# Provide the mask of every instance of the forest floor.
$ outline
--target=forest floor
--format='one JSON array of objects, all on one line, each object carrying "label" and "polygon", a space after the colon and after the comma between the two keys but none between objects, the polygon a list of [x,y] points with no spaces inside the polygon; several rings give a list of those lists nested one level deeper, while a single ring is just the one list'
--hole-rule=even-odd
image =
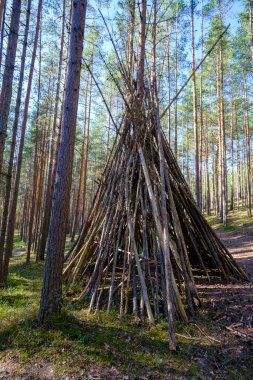
[{"label": "forest floor", "polygon": [[224,229],[213,216],[209,219],[224,243],[230,250],[238,262],[244,266],[251,279],[250,283],[228,284],[212,279],[211,285],[200,281],[198,288],[202,301],[202,307],[192,319],[191,324],[177,324],[178,353],[169,354],[167,340],[167,322],[161,321],[155,326],[149,326],[127,317],[119,319],[116,313],[107,314],[101,313],[97,316],[87,316],[85,310],[76,310],[69,302],[64,305],[63,317],[53,318],[45,327],[34,328],[34,322],[38,309],[43,272],[43,263],[24,264],[25,258],[24,247],[17,239],[11,265],[8,288],[0,290],[0,379],[12,380],[95,379],[188,379],[204,380],[221,379],[253,380],[253,293],[252,289],[253,271],[253,246],[252,231],[253,221],[247,218],[245,213],[231,213],[229,225]]}]

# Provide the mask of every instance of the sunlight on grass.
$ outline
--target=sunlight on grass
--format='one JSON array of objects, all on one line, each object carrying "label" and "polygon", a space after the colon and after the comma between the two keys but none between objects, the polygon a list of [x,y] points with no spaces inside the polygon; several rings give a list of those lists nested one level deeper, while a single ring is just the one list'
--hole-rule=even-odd
[{"label": "sunlight on grass", "polygon": [[238,211],[236,210],[228,212],[228,222],[226,226],[223,225],[219,217],[215,215],[207,216],[209,215],[204,215],[207,220],[211,226],[215,229],[224,229],[224,231],[234,231],[238,230],[243,227],[249,227],[253,226],[253,217],[248,217],[246,209],[241,209]]},{"label": "sunlight on grass", "polygon": [[[70,302],[71,298],[64,301],[63,312],[60,317],[52,317],[45,327],[34,328],[34,323],[38,311],[43,275],[44,263],[35,263],[33,254],[31,264],[25,265],[26,253],[20,253],[11,259],[10,272],[8,287],[0,290],[0,360],[5,360],[6,355],[18,365],[22,366],[32,363],[48,362],[59,378],[66,372],[75,374],[79,371],[85,371],[91,366],[98,368],[116,368],[124,374],[131,373],[137,378],[147,373],[154,378],[161,378],[169,373],[171,377],[177,379],[182,378],[186,375],[193,379],[204,379],[201,365],[196,358],[200,356],[206,360],[218,360],[219,353],[218,348],[219,344],[209,340],[208,335],[220,341],[219,331],[201,310],[194,316],[194,320],[201,330],[194,324],[177,323],[177,337],[179,348],[177,353],[173,354],[168,351],[168,328],[167,321],[161,319],[154,327],[135,319],[131,316],[119,317],[116,311],[112,309],[111,313],[101,312],[96,315],[87,316],[87,309],[79,309]],[[246,210],[241,213],[229,213],[229,225],[225,228],[236,229],[244,225],[251,225],[252,221],[246,216]],[[237,379],[246,379],[247,369],[241,374],[236,364],[230,368],[232,375],[237,374]],[[216,217],[208,217],[209,222],[217,229],[221,226]],[[16,237],[15,242],[15,249],[20,249],[22,244]],[[67,242],[67,249],[73,243]]]},{"label": "sunlight on grass", "polygon": [[[76,310],[65,305],[62,316],[52,318],[46,327],[32,328],[38,309],[43,273],[43,263],[33,263],[25,265],[25,253],[11,259],[10,277],[7,289],[0,290],[0,358],[7,351],[9,357],[19,357],[19,364],[23,365],[31,360],[45,360],[45,358],[52,358],[54,366],[60,371],[62,361],[64,361],[64,368],[71,371],[71,364],[74,359],[77,367],[96,362],[96,365],[116,366],[122,371],[128,371],[130,366],[132,371],[137,374],[145,373],[145,371],[164,373],[169,369],[171,373],[183,375],[188,368],[195,373],[195,367],[190,364],[188,346],[182,339],[179,353],[175,355],[169,354],[168,350],[167,321],[161,321],[158,325],[153,327],[139,322],[135,322],[131,316],[120,318],[113,310],[109,315],[104,312],[87,317],[85,310]],[[65,362],[68,357],[68,363]]]}]

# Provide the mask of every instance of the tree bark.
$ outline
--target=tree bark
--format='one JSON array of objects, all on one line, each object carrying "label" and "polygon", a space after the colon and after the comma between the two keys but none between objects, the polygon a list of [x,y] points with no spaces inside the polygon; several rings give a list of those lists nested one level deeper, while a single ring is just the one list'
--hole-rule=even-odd
[{"label": "tree bark", "polygon": [[19,28],[20,21],[21,7],[21,0],[13,0],[12,7],[12,12],[10,28],[8,40],[3,81],[1,92],[0,105],[0,175],[1,175],[3,163],[5,145],[7,126],[11,101],[13,84],[13,80],[17,48]]},{"label": "tree bark", "polygon": [[61,138],[57,169],[57,177],[54,192],[50,224],[49,231],[48,246],[40,307],[38,318],[38,322],[42,323],[47,317],[53,313],[59,313],[61,309],[62,276],[66,229],[68,220],[70,197],[72,172],[74,151],[76,128],[76,121],[78,105],[80,80],[82,57],[85,17],[87,5],[87,0],[74,0],[73,3],[69,61],[65,96]]},{"label": "tree bark", "polygon": [[6,10],[6,6],[7,0],[3,1],[4,5],[3,8],[2,23],[0,33],[1,31],[0,48],[0,75],[2,71],[2,66],[3,50],[4,35],[5,27]]},{"label": "tree bark", "polygon": [[[176,0],[176,12],[175,19],[176,17],[175,23],[176,21],[175,40],[175,66],[174,70],[175,78],[175,95],[177,94],[178,90],[178,8],[179,10],[178,0]],[[176,160],[177,160],[178,152],[178,124],[178,105],[177,98],[175,99],[174,118],[174,134],[175,132],[174,139],[174,151]]]},{"label": "tree bark", "polygon": [[231,149],[231,174],[230,193],[230,209],[231,211],[234,210],[234,117],[233,106],[233,102],[231,99],[230,110],[231,108],[230,115],[230,127]]},{"label": "tree bark", "polygon": [[140,101],[140,103],[142,103],[144,95],[144,69],[145,51],[146,29],[146,10],[147,4],[146,0],[141,0],[140,5],[140,22],[139,37],[138,58],[137,79],[137,96]]},{"label": "tree bark", "polygon": [[[5,196],[3,209],[2,216],[2,220],[0,242],[0,272],[1,272],[3,260],[3,254],[5,242],[6,234],[7,222],[8,218],[9,202],[11,194],[11,188],[13,165],[17,136],[18,124],[22,95],[22,90],[24,78],[25,66],[27,47],[29,29],[31,8],[31,0],[28,0],[27,9],[25,31],[23,45],[21,60],[20,73],[17,93],[15,110],[14,121],[12,127],[12,137],[10,151],[5,189]],[[2,277],[0,274],[0,278]]]},{"label": "tree bark", "polygon": [[11,205],[8,218],[7,236],[5,250],[5,254],[4,258],[2,278],[1,277],[0,282],[6,282],[8,274],[9,260],[12,254],[15,225],[17,204],[19,188],[24,145],[26,128],[27,126],[28,113],[29,107],[31,90],[34,70],[38,41],[40,26],[40,22],[42,6],[42,0],[39,0],[37,15],[36,29],[35,34],[33,50],[28,81],[25,101],[21,131],[21,135],[20,139],[18,156],[17,163],[16,175],[13,189]]},{"label": "tree bark", "polygon": [[[194,73],[193,78],[193,109],[194,127],[194,131],[195,153],[195,193],[197,206],[198,206],[201,211],[201,204],[200,185],[200,181],[199,174],[200,176],[199,161],[199,139],[198,126],[197,105],[196,82],[196,77]],[[193,0],[191,0],[191,39],[192,61],[192,71],[195,72],[195,50],[194,27],[194,4]]]},{"label": "tree bark", "polygon": [[253,0],[249,0],[249,20],[250,36],[251,52],[251,56],[252,62],[251,60],[252,67],[253,69],[253,15],[252,17],[253,11]]},{"label": "tree bark", "polygon": [[130,15],[130,23],[129,38],[128,57],[128,65],[129,77],[132,78],[133,65],[134,45],[134,36],[135,18],[135,0],[132,0],[131,2]]},{"label": "tree bark", "polygon": [[247,203],[247,212],[249,217],[251,217],[251,164],[251,143],[250,129],[249,116],[248,95],[247,83],[246,74],[244,77],[244,92],[245,114],[245,129],[246,151],[246,176],[247,200],[246,205]]},{"label": "tree bark", "polygon": [[59,56],[58,67],[56,90],[54,109],[54,116],[52,129],[51,142],[49,163],[47,183],[46,193],[45,198],[45,203],[43,217],[39,242],[38,257],[41,260],[43,260],[46,247],[47,240],[50,221],[50,216],[52,203],[53,183],[54,180],[53,175],[53,162],[55,154],[55,140],[57,123],[58,113],[59,99],[61,79],[62,66],[63,58],[64,36],[65,25],[66,13],[66,0],[64,0],[63,3],[62,26],[61,33],[61,39]]}]

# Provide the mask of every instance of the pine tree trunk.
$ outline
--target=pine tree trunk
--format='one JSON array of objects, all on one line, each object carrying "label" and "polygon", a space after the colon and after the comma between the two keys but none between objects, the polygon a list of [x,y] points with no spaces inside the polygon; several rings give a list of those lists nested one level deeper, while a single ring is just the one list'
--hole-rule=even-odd
[{"label": "pine tree trunk", "polygon": [[[5,194],[3,210],[2,215],[2,219],[0,241],[0,272],[1,272],[3,261],[3,256],[6,234],[7,223],[8,217],[9,204],[11,193],[12,176],[14,156],[15,152],[16,142],[17,137],[18,123],[20,112],[21,103],[22,95],[22,90],[24,78],[25,65],[26,57],[28,36],[30,19],[31,4],[31,0],[28,0],[25,30],[23,45],[21,60],[20,73],[17,93],[15,110],[14,121],[12,127],[12,137],[10,151],[5,189]],[[0,278],[2,277],[0,274]]]},{"label": "pine tree trunk", "polygon": [[151,90],[153,101],[155,97],[155,90],[156,82],[155,84],[156,78],[156,40],[157,30],[156,26],[157,19],[156,21],[157,15],[156,17],[157,7],[157,1],[155,0],[153,0],[153,16],[152,35],[152,50],[151,69],[151,81],[150,86],[151,84]]},{"label": "pine tree trunk", "polygon": [[35,34],[33,50],[28,81],[25,101],[24,108],[22,125],[21,129],[21,133],[17,163],[16,175],[13,188],[12,199],[8,219],[7,235],[5,249],[5,253],[3,267],[2,278],[0,278],[0,282],[6,282],[8,274],[9,260],[12,254],[13,246],[17,204],[19,188],[22,162],[24,142],[25,140],[25,135],[27,124],[29,106],[32,83],[35,63],[38,41],[40,26],[40,22],[42,6],[42,0],[39,0],[37,15],[36,29]]},{"label": "pine tree trunk", "polygon": [[249,22],[250,36],[251,52],[251,56],[252,62],[251,60],[252,67],[253,69],[253,0],[249,0]]},{"label": "pine tree trunk", "polygon": [[231,175],[230,194],[230,209],[231,211],[234,210],[234,124],[233,119],[234,115],[233,108],[233,102],[231,99],[231,103],[230,107],[231,111],[230,116],[230,123],[231,131],[230,129],[231,147]]},{"label": "pine tree trunk", "polygon": [[0,0],[0,33],[2,33],[3,19],[4,11],[6,0]]},{"label": "pine tree trunk", "polygon": [[42,323],[47,317],[53,313],[59,313],[61,309],[61,298],[62,276],[66,229],[68,221],[72,172],[76,129],[76,121],[78,104],[82,57],[84,28],[87,3],[85,0],[77,0],[73,2],[72,21],[70,43],[70,49],[64,108],[61,137],[57,169],[57,177],[54,192],[50,224],[49,231],[48,246],[40,307],[38,318],[38,322]]},{"label": "pine tree trunk", "polygon": [[[168,104],[170,104],[171,100],[171,69],[170,56],[171,52],[170,47],[170,41],[171,35],[170,37],[171,29],[171,25],[169,21],[168,24],[168,38],[167,55],[168,53],[167,63],[168,69],[167,67],[168,79]],[[171,145],[171,106],[168,111],[168,140],[170,147]]]},{"label": "pine tree trunk", "polygon": [[57,79],[55,100],[54,111],[54,116],[52,129],[51,142],[49,164],[48,173],[47,184],[43,217],[42,222],[39,243],[38,254],[38,258],[43,261],[46,247],[47,240],[50,221],[50,217],[52,202],[53,184],[54,180],[53,175],[53,162],[55,154],[55,142],[56,132],[58,113],[59,99],[61,78],[63,55],[64,40],[65,20],[66,0],[64,0],[63,3],[62,28],[61,33],[61,39],[59,56],[58,69]]},{"label": "pine tree trunk", "polygon": [[209,170],[209,160],[208,162],[209,156],[209,151],[208,142],[209,144],[208,136],[208,132],[207,119],[206,117],[205,134],[206,134],[205,139],[205,169],[206,187],[206,202],[205,200],[206,207],[206,211],[207,215],[211,215],[211,208],[210,193],[210,189]]},{"label": "pine tree trunk", "polygon": [[246,154],[246,180],[247,186],[246,184],[247,192],[247,210],[248,216],[251,216],[251,145],[250,141],[251,141],[250,131],[249,114],[248,98],[247,81],[245,76],[244,78],[244,92],[245,112],[245,126]]},{"label": "pine tree trunk", "polygon": [[13,0],[12,7],[12,13],[7,48],[5,64],[5,68],[3,78],[3,82],[1,91],[0,104],[0,174],[1,176],[3,163],[5,145],[7,126],[11,101],[13,84],[13,80],[17,48],[19,28],[20,21],[21,7],[21,0]]},{"label": "pine tree trunk", "polygon": [[131,17],[130,18],[130,24],[129,37],[128,56],[128,65],[129,77],[132,78],[133,64],[133,60],[134,48],[133,50],[134,44],[134,36],[135,18],[135,8],[136,4],[135,0],[131,0],[131,4],[130,13]]},{"label": "pine tree trunk", "polygon": [[146,0],[142,0],[140,3],[140,26],[139,39],[138,58],[137,79],[137,96],[140,101],[140,103],[142,103],[144,95],[144,69],[145,51],[146,29],[146,9],[147,5]]},{"label": "pine tree trunk", "polygon": [[236,132],[236,158],[237,176],[237,210],[239,210],[239,205],[241,198],[241,176],[240,151],[239,135],[238,118],[237,108],[235,102],[235,120],[236,126],[235,124]]},{"label": "pine tree trunk", "polygon": [[[176,17],[175,24],[176,22],[175,39],[175,66],[174,70],[175,82],[175,95],[177,94],[178,90],[178,6],[178,0],[176,0],[176,12],[175,19]],[[174,115],[174,152],[176,160],[177,160],[178,152],[178,103],[176,98],[175,102]]]},{"label": "pine tree trunk", "polygon": [[0,48],[0,75],[2,71],[2,67],[3,49],[4,36],[5,28],[6,10],[7,1],[6,0],[4,1],[2,0],[4,4],[3,7],[2,23],[0,33],[1,31]]},{"label": "pine tree trunk", "polygon": [[[199,147],[198,126],[197,105],[196,82],[196,77],[194,73],[193,78],[193,109],[194,127],[194,131],[195,153],[195,192],[197,205],[201,211],[201,204],[200,185],[200,181],[199,174],[200,176],[199,161]],[[192,71],[195,72],[195,51],[194,28],[194,4],[193,0],[191,0],[191,39],[192,61]]]},{"label": "pine tree trunk", "polygon": [[[86,120],[87,126],[87,139],[86,144],[85,161],[84,174],[83,193],[83,208],[82,213],[84,219],[85,218],[85,212],[87,208],[87,181],[89,162],[89,157],[90,137],[90,123],[91,113],[92,93],[92,77],[90,76],[89,96],[88,111],[88,119]],[[83,218],[82,224],[83,224],[84,220]],[[92,60],[93,62],[93,57]]]},{"label": "pine tree trunk", "polygon": [[225,226],[227,223],[227,175],[226,152],[226,140],[225,121],[224,98],[224,78],[223,59],[222,42],[221,40],[220,49],[220,100],[221,104],[220,108],[221,114],[221,148],[222,152],[221,159],[222,160],[221,165],[221,170],[222,190],[222,221]]}]

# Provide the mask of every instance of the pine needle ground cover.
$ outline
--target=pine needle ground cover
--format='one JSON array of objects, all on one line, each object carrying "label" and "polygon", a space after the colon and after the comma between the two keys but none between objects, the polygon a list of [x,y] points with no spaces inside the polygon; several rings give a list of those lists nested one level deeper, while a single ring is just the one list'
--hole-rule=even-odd
[{"label": "pine needle ground cover", "polygon": [[[212,299],[207,298],[190,324],[177,323],[176,332],[179,348],[178,353],[169,353],[167,341],[167,322],[162,320],[154,327],[126,316],[119,318],[116,310],[112,309],[109,314],[100,311],[97,315],[87,316],[87,310],[80,310],[68,300],[65,305],[63,317],[54,319],[44,328],[33,329],[33,323],[38,309],[43,273],[43,263],[24,264],[24,255],[20,254],[12,258],[9,288],[0,291],[0,376],[5,379],[62,379],[66,378],[75,379],[97,378],[106,379],[244,379],[252,379],[252,348],[248,339],[231,334],[224,328],[224,319],[217,322],[217,311],[212,305]],[[20,249],[20,243],[16,241],[16,250]],[[238,305],[232,304],[235,311]],[[239,219],[234,224],[240,224]]]}]

